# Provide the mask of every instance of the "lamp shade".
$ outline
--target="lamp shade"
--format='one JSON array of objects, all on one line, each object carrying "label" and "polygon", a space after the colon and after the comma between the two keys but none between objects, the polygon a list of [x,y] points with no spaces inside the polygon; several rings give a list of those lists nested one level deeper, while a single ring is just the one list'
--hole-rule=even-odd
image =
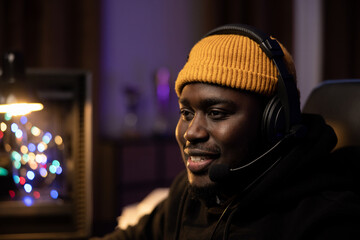
[{"label": "lamp shade", "polygon": [[0,80],[0,113],[8,113],[14,116],[17,115],[24,115],[29,113],[33,111],[38,111],[43,109],[43,106],[37,98],[34,89],[26,79],[25,70],[24,60],[22,54],[18,52],[8,52],[3,55],[2,62],[2,68]]}]

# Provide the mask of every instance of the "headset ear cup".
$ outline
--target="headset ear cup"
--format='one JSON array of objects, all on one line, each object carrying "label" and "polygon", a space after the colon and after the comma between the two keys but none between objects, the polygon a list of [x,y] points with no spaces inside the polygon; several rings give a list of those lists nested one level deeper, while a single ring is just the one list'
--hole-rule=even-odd
[{"label": "headset ear cup", "polygon": [[285,119],[283,107],[280,100],[277,96],[274,96],[268,103],[265,108],[264,110],[262,124],[262,132],[264,140],[269,144],[273,144],[284,136],[285,126]]}]

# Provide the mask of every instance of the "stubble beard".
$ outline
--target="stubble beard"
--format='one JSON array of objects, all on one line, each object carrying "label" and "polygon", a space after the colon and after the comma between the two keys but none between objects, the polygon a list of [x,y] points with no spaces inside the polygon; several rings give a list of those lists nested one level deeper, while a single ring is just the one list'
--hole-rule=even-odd
[{"label": "stubble beard", "polygon": [[[217,200],[219,195],[220,197],[223,193],[222,192],[223,187],[218,184],[214,182],[209,183],[203,186],[199,186],[192,184],[188,182],[190,196],[194,199],[200,200],[202,202],[208,207],[212,207],[217,205],[218,204]],[[206,173],[201,173],[204,174],[208,174]]]}]

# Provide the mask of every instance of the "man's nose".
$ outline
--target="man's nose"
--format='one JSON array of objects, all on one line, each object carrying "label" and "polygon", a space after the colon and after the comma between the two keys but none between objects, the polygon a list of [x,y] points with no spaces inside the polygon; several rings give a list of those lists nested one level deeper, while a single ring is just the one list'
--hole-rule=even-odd
[{"label": "man's nose", "polygon": [[193,118],[188,126],[187,130],[185,131],[184,136],[185,140],[189,141],[190,142],[200,142],[206,140],[208,137],[209,136],[206,122],[205,116],[204,116],[200,114],[195,114],[194,118]]}]

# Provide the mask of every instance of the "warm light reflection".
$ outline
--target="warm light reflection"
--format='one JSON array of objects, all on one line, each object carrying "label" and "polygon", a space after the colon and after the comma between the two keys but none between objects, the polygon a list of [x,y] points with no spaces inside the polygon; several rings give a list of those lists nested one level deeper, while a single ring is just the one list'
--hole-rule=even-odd
[{"label": "warm light reflection", "polygon": [[28,162],[31,169],[36,170],[38,168],[38,164],[33,160],[29,160],[29,162]]},{"label": "warm light reflection", "polygon": [[41,131],[38,127],[34,126],[33,126],[30,131],[31,131],[31,133],[35,136],[39,136],[41,133]]},{"label": "warm light reflection", "polygon": [[54,140],[57,145],[61,145],[63,142],[63,138],[62,140],[61,136],[56,136]]},{"label": "warm light reflection", "polygon": [[34,161],[36,157],[36,155],[32,152],[31,152],[27,155],[29,156],[29,160],[30,160]]},{"label": "warm light reflection", "polygon": [[35,158],[36,162],[39,163],[46,164],[47,162],[47,156],[44,154],[37,154]]},{"label": "warm light reflection", "polygon": [[23,145],[20,147],[20,151],[24,154],[28,153],[28,149],[27,146]]},{"label": "warm light reflection", "polygon": [[6,151],[6,152],[10,152],[12,148],[11,147],[10,145],[6,143],[4,146],[4,147]]},{"label": "warm light reflection", "polygon": [[34,111],[39,111],[43,109],[43,105],[40,103],[16,103],[12,104],[4,104],[0,105],[0,113],[7,113],[13,116],[25,115]]},{"label": "warm light reflection", "polygon": [[2,122],[0,124],[0,130],[3,132],[5,132],[7,128],[7,127],[6,123]]}]

